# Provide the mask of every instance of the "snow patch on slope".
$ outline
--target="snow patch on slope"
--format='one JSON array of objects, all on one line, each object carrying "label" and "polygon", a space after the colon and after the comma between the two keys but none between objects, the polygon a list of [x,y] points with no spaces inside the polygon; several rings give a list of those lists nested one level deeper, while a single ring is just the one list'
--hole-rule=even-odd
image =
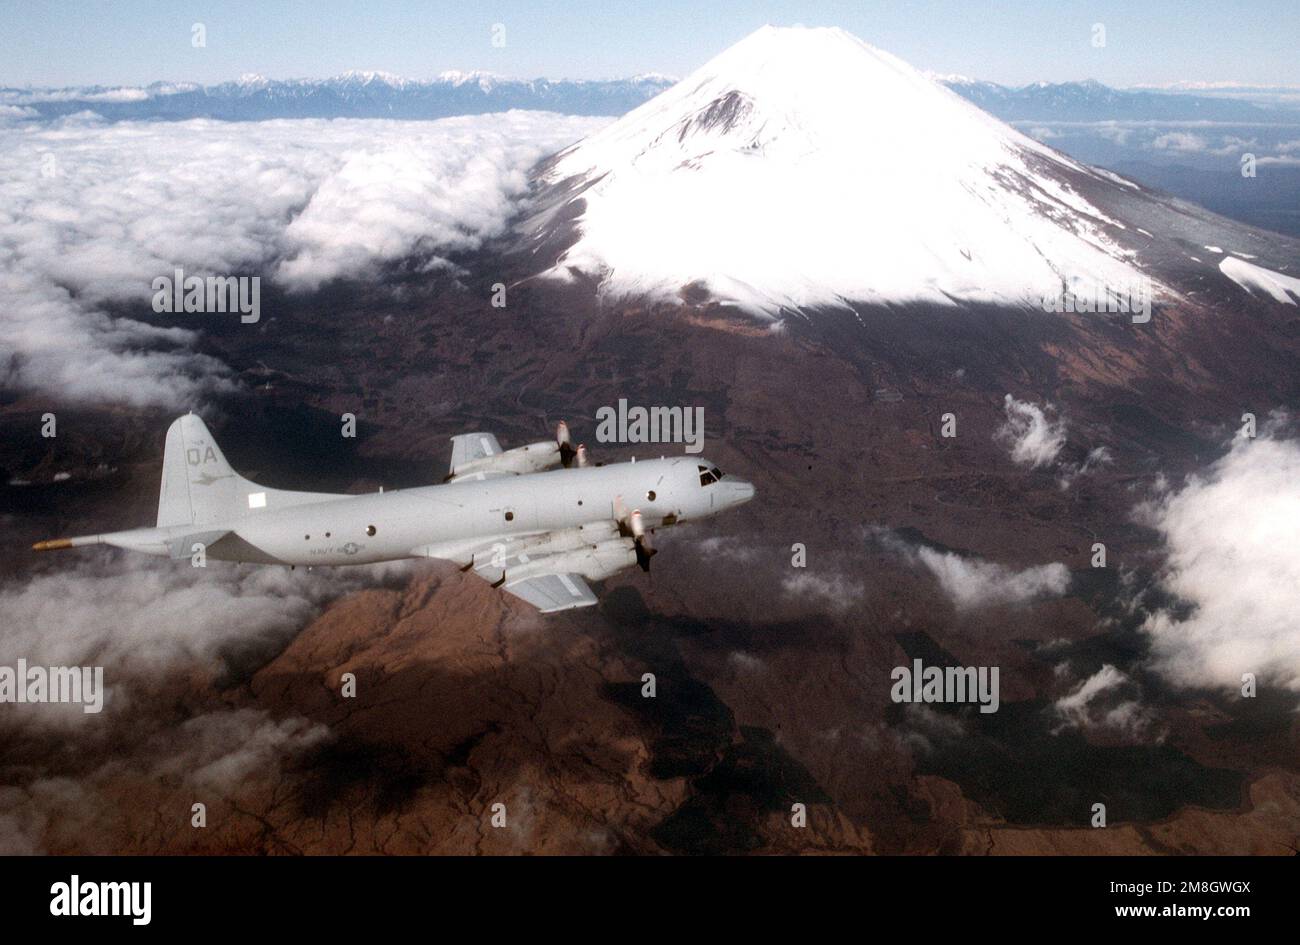
[{"label": "snow patch on slope", "polygon": [[1219,269],[1228,277],[1252,295],[1255,289],[1264,292],[1276,301],[1284,304],[1295,305],[1296,301],[1292,296],[1300,297],[1300,279],[1270,270],[1234,257],[1226,257],[1219,263]]}]

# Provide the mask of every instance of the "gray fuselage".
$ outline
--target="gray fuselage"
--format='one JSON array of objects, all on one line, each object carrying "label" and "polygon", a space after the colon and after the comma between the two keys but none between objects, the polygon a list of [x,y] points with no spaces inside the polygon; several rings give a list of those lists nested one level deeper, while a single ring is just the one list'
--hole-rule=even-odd
[{"label": "gray fuselage", "polygon": [[[647,529],[707,517],[747,501],[754,494],[751,484],[728,476],[702,485],[700,467],[717,470],[713,464],[690,456],[470,480],[390,492],[338,496],[302,505],[262,509],[210,526],[232,530],[234,539],[218,542],[207,552],[215,559],[298,565],[349,565],[416,557],[456,557],[455,551],[492,540],[560,530],[620,518],[620,510],[639,509]],[[140,531],[194,532],[193,525],[168,529]],[[138,550],[150,550],[141,543],[130,543]]]}]

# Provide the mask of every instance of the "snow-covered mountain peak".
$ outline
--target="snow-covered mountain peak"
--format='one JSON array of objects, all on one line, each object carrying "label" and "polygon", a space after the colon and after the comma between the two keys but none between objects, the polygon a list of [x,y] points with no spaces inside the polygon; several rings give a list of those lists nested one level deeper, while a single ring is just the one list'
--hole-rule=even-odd
[{"label": "snow-covered mountain peak", "polygon": [[902,61],[839,29],[762,28],[602,131],[554,157],[541,171],[540,212],[526,225],[537,246],[566,247],[547,275],[567,279],[577,271],[599,276],[605,295],[709,296],[759,312],[853,301],[964,300],[1037,303],[1067,286],[1132,285],[1142,278],[1112,236],[1121,227],[1083,199],[1077,181],[1110,188],[1117,185],[1002,123]]},{"label": "snow-covered mountain peak", "polygon": [[954,135],[963,137],[963,157],[971,157],[971,146],[981,147],[981,159],[996,158],[1009,137],[1018,147],[1040,148],[895,57],[877,49],[838,28],[779,28],[766,26],[742,40],[656,98],[583,145],[584,155],[615,160],[641,157],[639,151],[660,151],[662,131],[672,131],[681,152],[692,152],[699,141],[741,150],[771,145],[796,153],[814,147],[858,150],[858,159],[896,159],[880,131],[918,146],[935,145],[939,156],[950,155]]}]

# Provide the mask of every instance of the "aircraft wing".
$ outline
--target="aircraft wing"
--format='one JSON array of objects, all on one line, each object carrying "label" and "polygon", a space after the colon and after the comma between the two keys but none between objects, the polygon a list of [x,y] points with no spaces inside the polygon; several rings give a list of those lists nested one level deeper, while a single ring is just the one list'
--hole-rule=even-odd
[{"label": "aircraft wing", "polygon": [[563,531],[482,541],[476,548],[460,550],[453,555],[450,549],[438,549],[430,556],[466,559],[465,569],[470,568],[494,586],[503,589],[535,606],[544,613],[589,606],[597,603],[597,598],[586,582],[586,575],[602,578],[637,562],[632,539],[620,537],[616,522],[602,522]]},{"label": "aircraft wing", "polygon": [[538,608],[540,612],[547,613],[590,606],[597,603],[597,598],[581,576],[570,573],[552,573],[554,574],[537,575],[512,582],[508,580],[503,584],[503,589]]},{"label": "aircraft wing", "polygon": [[451,437],[453,447],[448,476],[456,476],[456,471],[471,462],[487,457],[502,454],[502,449],[494,434],[483,432],[458,435]]}]

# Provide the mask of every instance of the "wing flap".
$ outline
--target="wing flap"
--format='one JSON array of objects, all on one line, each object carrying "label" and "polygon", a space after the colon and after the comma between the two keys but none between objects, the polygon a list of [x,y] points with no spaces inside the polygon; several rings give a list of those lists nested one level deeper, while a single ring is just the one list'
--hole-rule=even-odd
[{"label": "wing flap", "polygon": [[597,604],[597,598],[585,581],[580,575],[569,573],[557,573],[532,576],[504,584],[503,589],[536,607],[542,614],[590,606]]}]

